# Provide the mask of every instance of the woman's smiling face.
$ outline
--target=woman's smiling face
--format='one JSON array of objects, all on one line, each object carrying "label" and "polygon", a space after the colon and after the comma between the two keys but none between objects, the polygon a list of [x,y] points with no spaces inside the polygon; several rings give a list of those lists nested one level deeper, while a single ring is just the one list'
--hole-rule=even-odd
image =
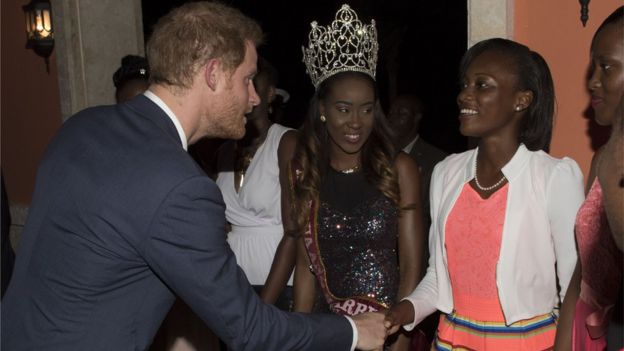
[{"label": "woman's smiling face", "polygon": [[330,149],[332,154],[341,153],[352,155],[359,153],[371,134],[374,122],[375,91],[372,81],[362,76],[348,74],[333,82],[326,97],[320,103],[320,113],[326,117],[326,128],[331,141]]},{"label": "woman's smiling face", "polygon": [[464,136],[479,137],[486,137],[511,128],[517,128],[517,99],[519,91],[517,87],[516,64],[510,57],[497,50],[490,50],[480,54],[471,62],[462,78],[461,90],[457,98],[458,106],[460,110],[460,131]]}]

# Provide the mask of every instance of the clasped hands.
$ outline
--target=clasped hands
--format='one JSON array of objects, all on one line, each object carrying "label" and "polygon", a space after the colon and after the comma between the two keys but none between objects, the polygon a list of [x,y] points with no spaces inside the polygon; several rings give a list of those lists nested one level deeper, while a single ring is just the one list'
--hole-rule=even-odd
[{"label": "clasped hands", "polygon": [[387,337],[397,332],[401,326],[412,322],[414,318],[414,309],[412,304],[408,301],[402,301],[384,312],[372,312],[360,314],[352,317],[358,331],[358,339],[356,348],[360,350],[382,350],[385,341]]}]

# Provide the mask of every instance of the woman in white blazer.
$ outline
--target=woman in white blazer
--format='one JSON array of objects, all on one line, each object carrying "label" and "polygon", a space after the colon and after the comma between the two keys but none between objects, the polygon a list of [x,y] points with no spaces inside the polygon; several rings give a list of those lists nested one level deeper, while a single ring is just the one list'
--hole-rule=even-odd
[{"label": "woman in white blazer", "polygon": [[436,166],[432,175],[430,197],[432,223],[429,242],[431,255],[426,276],[412,293],[388,313],[386,324],[393,332],[401,325],[409,330],[437,309],[442,312],[434,344],[437,349],[454,349],[460,347],[471,349],[540,350],[552,347],[556,329],[556,312],[564,296],[577,260],[573,230],[575,215],[583,199],[583,177],[577,164],[570,158],[557,159],[547,154],[552,132],[554,105],[554,92],[552,80],[547,64],[539,54],[516,42],[498,38],[479,42],[465,54],[461,63],[462,88],[457,100],[460,111],[460,131],[465,136],[479,138],[478,148],[459,154],[451,155]]}]

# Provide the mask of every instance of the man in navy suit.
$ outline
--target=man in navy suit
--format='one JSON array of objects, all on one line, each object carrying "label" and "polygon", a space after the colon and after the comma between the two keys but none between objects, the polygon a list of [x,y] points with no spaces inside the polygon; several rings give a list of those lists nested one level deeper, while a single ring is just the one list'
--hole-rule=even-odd
[{"label": "man in navy suit", "polygon": [[246,280],[226,242],[224,204],[217,186],[203,173],[186,152],[187,145],[203,137],[241,138],[244,132],[245,114],[260,102],[252,82],[256,69],[256,46],[263,36],[258,25],[238,11],[218,3],[194,2],[181,7],[159,20],[147,47],[152,83],[147,92],[124,104],[87,109],[70,118],[51,142],[39,168],[33,200],[17,257],[15,273],[2,304],[2,350],[143,350],[147,348],[156,330],[177,294],[234,350],[339,350],[380,348],[386,335],[382,314],[366,314],[350,318],[333,315],[307,315],[281,312],[275,307],[262,304]]}]

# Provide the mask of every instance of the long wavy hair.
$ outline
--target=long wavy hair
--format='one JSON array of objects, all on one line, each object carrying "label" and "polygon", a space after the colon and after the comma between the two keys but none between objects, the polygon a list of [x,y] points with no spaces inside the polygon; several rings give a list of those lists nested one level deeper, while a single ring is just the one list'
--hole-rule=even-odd
[{"label": "long wavy hair", "polygon": [[[310,214],[310,201],[318,201],[320,184],[329,167],[329,146],[331,142],[325,123],[321,122],[319,106],[328,95],[335,82],[349,75],[364,77],[370,81],[374,88],[376,83],[367,75],[357,72],[343,72],[330,77],[321,83],[311,101],[308,112],[302,127],[293,159],[290,164],[291,174],[295,175],[297,179],[292,179],[293,196],[291,200],[294,217],[300,229],[304,228],[308,223]],[[400,199],[398,180],[394,165],[396,150],[390,138],[391,132],[387,124],[386,119],[378,99],[378,93],[375,87],[374,121],[371,134],[363,146],[360,154],[362,171],[369,182],[398,207]]]}]

